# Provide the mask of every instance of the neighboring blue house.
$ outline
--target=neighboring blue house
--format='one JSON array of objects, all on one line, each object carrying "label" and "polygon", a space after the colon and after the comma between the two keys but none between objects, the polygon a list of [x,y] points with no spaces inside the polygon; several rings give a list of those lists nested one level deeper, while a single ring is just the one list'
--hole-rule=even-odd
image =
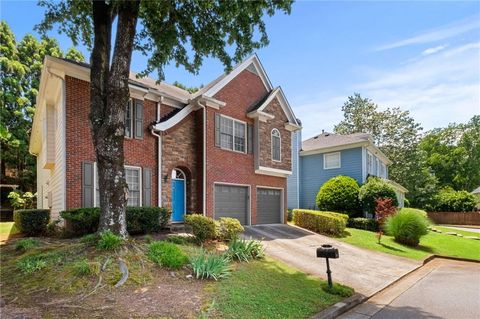
[{"label": "neighboring blue house", "polygon": [[377,176],[385,179],[392,185],[396,192],[400,207],[403,207],[406,189],[400,185],[388,179],[388,167],[392,162],[374,145],[373,140],[369,134],[361,133],[346,135],[323,133],[304,141],[300,145],[301,132],[296,132],[292,140],[292,174],[288,180],[288,208],[305,208],[312,209],[316,208],[315,199],[320,187],[328,180],[335,176],[342,175],[349,176],[357,180],[360,185],[364,183],[368,176]]}]

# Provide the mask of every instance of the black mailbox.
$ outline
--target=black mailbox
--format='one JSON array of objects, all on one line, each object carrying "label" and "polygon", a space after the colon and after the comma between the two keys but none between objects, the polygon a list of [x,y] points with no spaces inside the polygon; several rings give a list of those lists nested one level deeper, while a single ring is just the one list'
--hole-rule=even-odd
[{"label": "black mailbox", "polygon": [[338,249],[335,248],[330,245],[326,244],[325,244],[318,248],[317,249],[316,254],[317,252],[317,258],[335,258],[333,259],[339,258],[339,256]]}]

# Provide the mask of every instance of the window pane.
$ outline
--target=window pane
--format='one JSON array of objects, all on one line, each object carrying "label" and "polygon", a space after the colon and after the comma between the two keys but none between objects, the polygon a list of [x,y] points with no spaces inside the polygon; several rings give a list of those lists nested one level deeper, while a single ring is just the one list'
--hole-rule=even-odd
[{"label": "window pane", "polygon": [[276,134],[274,134],[279,132],[273,131],[272,135],[272,152],[273,160],[280,161],[280,137],[276,136]]},{"label": "window pane", "polygon": [[125,136],[128,137],[132,137],[132,109],[133,107],[131,101],[129,101],[126,107],[125,116]]},{"label": "window pane", "polygon": [[324,158],[325,160],[325,168],[336,168],[340,167],[340,154],[326,154]]},{"label": "window pane", "polygon": [[140,206],[140,170],[138,169],[134,169],[126,168],[125,171],[125,177],[128,187],[129,191],[128,195],[127,206]]},{"label": "window pane", "polygon": [[227,118],[221,117],[220,126],[220,146],[223,148],[229,149],[233,149],[233,120]]},{"label": "window pane", "polygon": [[236,151],[245,152],[245,124],[243,123],[236,122],[234,123],[235,127],[235,149]]}]

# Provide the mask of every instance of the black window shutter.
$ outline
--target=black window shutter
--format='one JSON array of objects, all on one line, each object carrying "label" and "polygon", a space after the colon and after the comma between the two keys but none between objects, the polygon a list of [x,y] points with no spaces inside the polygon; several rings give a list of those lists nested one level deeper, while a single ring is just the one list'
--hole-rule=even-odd
[{"label": "black window shutter", "polygon": [[254,153],[253,152],[253,125],[251,124],[247,124],[247,152],[250,154]]},{"label": "black window shutter", "polygon": [[94,162],[82,162],[82,207],[93,207],[94,205],[94,167]]},{"label": "black window shutter", "polygon": [[135,100],[135,104],[134,113],[135,124],[134,135],[136,139],[143,139],[143,126],[144,112],[143,101],[137,100]]},{"label": "black window shutter", "polygon": [[216,147],[220,147],[220,115],[219,113],[215,113],[215,145]]},{"label": "black window shutter", "polygon": [[151,200],[152,194],[152,172],[150,168],[143,168],[143,194],[143,198],[142,203],[143,201],[143,206],[152,206]]}]

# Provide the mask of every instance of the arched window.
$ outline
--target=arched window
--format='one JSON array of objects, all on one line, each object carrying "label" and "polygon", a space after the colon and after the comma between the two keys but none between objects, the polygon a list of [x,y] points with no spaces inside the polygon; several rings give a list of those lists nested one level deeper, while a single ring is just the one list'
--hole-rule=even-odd
[{"label": "arched window", "polygon": [[281,138],[279,130],[275,128],[271,132],[271,142],[272,152],[271,150],[272,156],[272,160],[275,161],[281,161]]}]

